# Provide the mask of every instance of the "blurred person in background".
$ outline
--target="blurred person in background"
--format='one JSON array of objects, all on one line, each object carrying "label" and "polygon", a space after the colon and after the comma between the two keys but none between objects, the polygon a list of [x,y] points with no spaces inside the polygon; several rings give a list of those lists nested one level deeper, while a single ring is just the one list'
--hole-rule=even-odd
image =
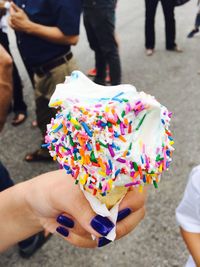
[{"label": "blurred person in background", "polygon": [[194,27],[191,32],[187,35],[188,38],[192,38],[193,36],[199,32],[200,22],[200,0],[198,0],[197,4],[198,8],[197,14],[195,19],[195,23]]},{"label": "blurred person in background", "polygon": [[[94,69],[89,69],[87,73],[88,76],[94,78],[96,77],[97,73],[97,72],[96,68],[92,68]],[[110,72],[108,64],[106,67],[106,80],[105,78],[106,84],[110,84]],[[119,49],[119,39],[116,33],[115,32],[115,38]],[[115,14],[114,21],[116,25],[116,11]],[[117,0],[115,0],[115,9],[117,6]]]},{"label": "blurred person in background", "polygon": [[[15,115],[12,121],[12,125],[14,126],[18,126],[19,125],[25,121],[27,117],[27,108],[26,104],[23,99],[23,87],[21,79],[17,68],[14,62],[13,63],[13,97],[12,110],[14,111]],[[12,56],[10,50],[9,46],[9,42],[7,32],[8,32],[7,17],[8,17],[7,10],[9,6],[9,2],[7,1],[4,1],[0,2],[0,42],[10,55]]]},{"label": "blurred person in background", "polygon": [[83,0],[83,12],[84,24],[86,31],[87,36],[90,47],[95,53],[95,67],[96,71],[94,81],[96,84],[106,85],[107,67],[109,68],[110,80],[111,85],[117,85],[121,83],[121,66],[119,52],[118,44],[116,40],[115,33],[115,14],[116,0],[99,0],[95,1],[91,0]]},{"label": "blurred person in background", "polygon": [[[178,52],[182,52],[182,51],[177,45],[175,41],[176,37],[176,26],[174,10],[174,0],[160,0],[162,5],[165,21],[165,25],[166,45],[166,49],[170,51]],[[155,46],[155,18],[157,6],[159,2],[159,0],[145,0],[145,39],[146,55],[149,56],[153,55]]]},{"label": "blurred person in background", "polygon": [[[78,41],[79,35],[80,17],[82,5],[82,0],[76,0],[72,1],[68,0],[37,0],[33,1],[29,0],[16,0],[11,3],[9,22],[10,26],[15,30],[16,34],[18,47],[25,65],[34,73],[34,81],[36,108],[37,123],[43,137],[46,135],[46,126],[55,114],[54,110],[49,108],[48,105],[50,98],[54,91],[57,84],[63,82],[66,76],[70,75],[73,70],[78,69],[71,50],[71,45],[76,45]],[[35,151],[26,155],[25,160],[29,162],[38,161],[47,161],[52,160],[47,149],[40,148]]]}]

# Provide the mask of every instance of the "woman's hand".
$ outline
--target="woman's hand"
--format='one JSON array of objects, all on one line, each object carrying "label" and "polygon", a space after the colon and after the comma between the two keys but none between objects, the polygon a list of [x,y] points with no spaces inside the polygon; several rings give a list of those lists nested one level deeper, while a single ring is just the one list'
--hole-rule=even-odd
[{"label": "woman's hand", "polygon": [[[93,247],[97,246],[97,241],[92,241],[91,234],[97,237],[101,237],[107,235],[109,231],[113,229],[113,224],[106,218],[96,215],[80,189],[78,185],[76,185],[72,176],[66,174],[65,171],[56,171],[45,174],[30,181],[30,190],[27,190],[26,198],[29,205],[34,214],[39,218],[41,224],[44,228],[52,233],[56,231],[64,235],[66,240],[74,245],[84,247]],[[117,239],[119,239],[127,234],[135,228],[139,222],[143,219],[145,212],[144,206],[146,197],[146,189],[143,194],[139,192],[137,188],[131,189],[124,198],[120,205],[120,209],[117,226]],[[102,240],[101,238],[98,242],[101,242],[100,247],[102,244]],[[57,221],[54,219],[58,217]]]},{"label": "woman's hand", "polygon": [[[28,237],[44,229],[52,233],[56,232],[62,235],[67,241],[76,246],[82,247],[93,248],[97,246],[101,247],[111,242],[104,237],[113,229],[114,225],[108,218],[95,214],[78,185],[76,185],[72,176],[66,174],[64,170],[60,170],[41,175],[33,179],[19,184],[0,193],[0,224],[1,234],[0,251],[4,250],[11,245]],[[144,217],[144,206],[146,193],[139,193],[137,189],[131,189],[124,198],[120,205],[116,230],[117,230],[117,239],[119,239],[133,230]],[[91,235],[95,236],[96,240],[92,239]]]}]

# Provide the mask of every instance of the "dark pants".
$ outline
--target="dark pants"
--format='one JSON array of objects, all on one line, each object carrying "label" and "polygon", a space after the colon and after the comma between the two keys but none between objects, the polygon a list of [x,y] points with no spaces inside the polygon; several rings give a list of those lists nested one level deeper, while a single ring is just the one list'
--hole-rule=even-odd
[{"label": "dark pants", "polygon": [[198,13],[195,20],[195,28],[197,28],[197,30],[200,26],[200,13]]},{"label": "dark pants", "polygon": [[115,37],[115,8],[104,8],[92,7],[90,8],[84,8],[84,24],[86,31],[89,44],[91,48],[95,53],[95,63],[97,74],[94,81],[99,84],[105,85],[106,71],[106,65],[108,64],[110,71],[111,85],[117,85],[121,83],[121,67],[119,54],[118,47]]},{"label": "dark pants", "polygon": [[[164,15],[165,19],[165,23],[166,43],[166,49],[172,50],[176,46],[175,39],[175,35],[176,35],[175,31],[175,27],[174,6],[174,0],[160,0],[162,5]],[[159,0],[145,0],[146,9],[145,30],[145,45],[147,49],[154,49],[155,45],[155,16],[157,7]]]},{"label": "dark pants", "polygon": [[[15,64],[14,62],[13,67],[13,111],[16,113],[20,112],[25,113],[26,113],[27,107],[23,99],[23,88],[21,79],[19,75],[19,73]],[[10,55],[9,43],[8,39],[7,34],[3,32],[0,29],[0,42]]]}]

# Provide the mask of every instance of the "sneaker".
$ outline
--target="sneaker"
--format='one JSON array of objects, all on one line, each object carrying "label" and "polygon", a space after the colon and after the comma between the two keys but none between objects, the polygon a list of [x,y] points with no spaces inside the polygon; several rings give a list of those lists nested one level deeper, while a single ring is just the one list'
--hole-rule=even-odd
[{"label": "sneaker", "polygon": [[187,36],[187,38],[192,38],[195,34],[199,32],[199,29],[193,29]]},{"label": "sneaker", "polygon": [[[95,68],[88,70],[87,75],[87,76],[91,77],[95,77],[97,73],[97,72],[96,68]],[[109,67],[107,64],[106,71],[107,73],[111,72],[109,71]]]},{"label": "sneaker", "polygon": [[96,68],[92,68],[94,69],[90,69],[87,74],[87,75],[91,77],[95,77],[97,72],[96,73]]}]

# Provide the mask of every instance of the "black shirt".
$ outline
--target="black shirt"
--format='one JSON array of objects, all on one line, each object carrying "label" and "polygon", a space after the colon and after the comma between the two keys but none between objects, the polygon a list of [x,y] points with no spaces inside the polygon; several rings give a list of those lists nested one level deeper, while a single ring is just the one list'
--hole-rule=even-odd
[{"label": "black shirt", "polygon": [[[30,20],[36,23],[48,26],[58,27],[65,35],[78,35],[79,33],[80,19],[82,0],[13,0],[19,7],[24,9]],[[36,36],[20,32],[16,32],[17,40],[19,49],[23,59],[26,65],[30,67],[39,66],[57,57],[70,51],[70,45],[56,44]]]}]

